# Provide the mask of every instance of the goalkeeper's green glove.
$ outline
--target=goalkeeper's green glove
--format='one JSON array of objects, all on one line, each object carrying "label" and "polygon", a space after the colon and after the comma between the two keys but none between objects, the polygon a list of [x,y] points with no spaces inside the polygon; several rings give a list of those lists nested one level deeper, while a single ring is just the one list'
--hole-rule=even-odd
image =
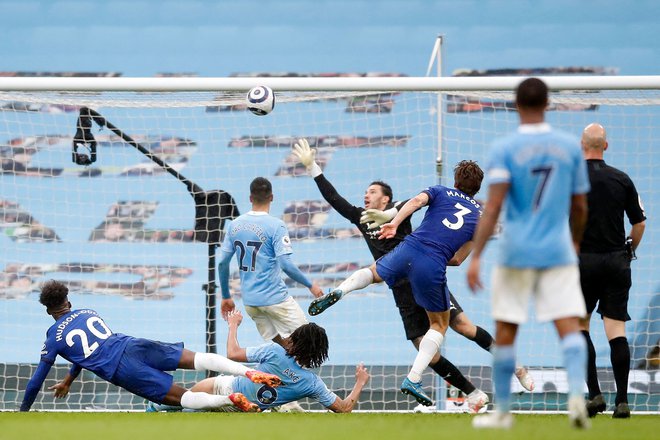
[{"label": "goalkeeper's green glove", "polygon": [[396,215],[398,211],[395,207],[382,211],[377,209],[367,209],[363,211],[360,220],[360,224],[367,224],[368,229],[374,229],[379,227],[383,224],[387,223],[393,219]]},{"label": "goalkeeper's green glove", "polygon": [[316,149],[311,149],[308,142],[305,138],[301,138],[294,145],[292,152],[300,161],[307,169],[307,170],[312,177],[316,177],[322,173],[322,171],[318,164],[315,161]]}]

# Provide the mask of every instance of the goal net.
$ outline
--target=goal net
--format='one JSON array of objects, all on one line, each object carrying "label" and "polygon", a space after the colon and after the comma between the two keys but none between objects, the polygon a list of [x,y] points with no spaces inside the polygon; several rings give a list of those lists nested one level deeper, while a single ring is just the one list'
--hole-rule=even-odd
[{"label": "goal net", "polygon": [[[516,78],[477,79],[381,78],[342,79],[246,78],[236,81],[187,78],[121,82],[116,79],[87,82],[0,82],[0,146],[1,164],[0,223],[3,251],[0,255],[0,410],[18,408],[26,385],[35,370],[46,329],[54,323],[37,300],[41,282],[52,278],[68,284],[73,307],[97,309],[112,331],[169,342],[183,341],[189,350],[225,352],[227,325],[214,314],[214,255],[226,219],[249,210],[249,182],[259,175],[272,181],[275,199],[270,213],[286,222],[292,242],[294,263],[327,290],[373,260],[359,231],[330,207],[290,150],[298,138],[307,137],[326,176],[349,203],[363,207],[363,192],[372,181],[381,180],[392,185],[395,200],[407,199],[436,182],[452,186],[452,166],[462,159],[472,159],[484,166],[491,140],[515,129],[518,117],[511,103]],[[560,83],[547,116],[551,125],[579,135],[586,124],[598,121],[609,131],[607,162],[627,172],[636,184],[650,221],[634,262],[627,331],[633,357],[629,391],[632,410],[657,410],[660,398],[653,370],[658,368],[658,340],[660,336],[660,303],[655,251],[659,245],[652,214],[657,203],[655,168],[659,165],[657,123],[660,112],[659,86],[622,89],[611,77],[606,89]],[[327,329],[331,356],[319,372],[330,388],[342,396],[353,388],[356,363],[363,362],[373,375],[362,396],[359,410],[411,410],[417,404],[397,390],[416,354],[406,337],[391,292],[382,284],[352,294],[313,320]],[[567,385],[554,328],[531,321],[522,328],[517,346],[518,361],[528,367],[537,384],[535,392],[515,394],[514,409],[565,410]],[[144,409],[144,401],[83,371],[66,400],[55,399],[46,388],[64,377],[70,365],[59,358],[33,406],[33,410]],[[491,394],[491,354],[449,329],[442,351],[478,387]],[[448,269],[449,286],[470,320],[493,334],[488,287],[475,297],[466,288],[464,267]],[[264,83],[273,86],[278,100],[272,114],[260,118],[245,110],[244,94],[252,86]],[[463,410],[463,398],[428,369],[423,384],[441,409]],[[597,316],[592,324],[602,389],[608,395],[615,391],[609,363],[609,348]],[[238,333],[243,347],[264,343],[247,315]],[[307,289],[287,279],[288,290],[305,311],[312,299]],[[174,380],[188,387],[204,377],[202,373],[176,371]],[[243,310],[236,264],[232,262],[231,288],[238,308]],[[485,255],[484,278],[491,269],[496,246],[490,245]],[[304,401],[304,408],[321,409],[319,405]],[[418,225],[423,215],[415,213],[413,224]],[[486,199],[485,181],[478,198]],[[514,392],[523,391],[514,379]]]}]

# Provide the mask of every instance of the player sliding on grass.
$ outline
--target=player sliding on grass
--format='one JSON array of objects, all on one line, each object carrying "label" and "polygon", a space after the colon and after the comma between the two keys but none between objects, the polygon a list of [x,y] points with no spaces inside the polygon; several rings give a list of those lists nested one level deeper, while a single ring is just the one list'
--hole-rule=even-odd
[{"label": "player sliding on grass", "polygon": [[428,209],[420,226],[391,251],[377,260],[371,267],[358,270],[334,290],[311,303],[309,310],[310,314],[316,315],[332,305],[347,293],[384,280],[391,289],[407,278],[410,283],[415,302],[426,310],[429,327],[419,343],[418,352],[411,370],[401,386],[401,392],[414,396],[419,403],[426,406],[432,405],[432,401],[423,390],[421,384],[421,374],[438,353],[450,320],[450,300],[446,277],[446,265],[459,265],[470,251],[472,238],[482,207],[472,198],[480,189],[483,173],[477,164],[471,161],[462,161],[455,168],[455,189],[439,185],[428,188],[405,203],[391,222],[381,226],[380,239],[390,239],[396,236],[399,226],[414,212],[428,204]]},{"label": "player sliding on grass", "polygon": [[[242,377],[220,376],[203,380],[194,386],[191,390],[217,394],[229,394],[238,392],[251,402],[263,410],[269,409],[307,397],[319,402],[323,406],[335,412],[351,412],[358,400],[360,394],[370,377],[365,367],[361,364],[356,367],[356,382],[352,390],[346,398],[342,399],[328,389],[319,376],[310,370],[321,366],[328,356],[328,339],[323,328],[313,323],[305,324],[298,328],[289,337],[282,339],[282,345],[270,343],[255,347],[241,348],[237,338],[237,331],[242,319],[241,313],[236,310],[226,314],[229,327],[227,343],[227,354],[230,359],[242,362],[255,362],[260,370],[276,374],[281,378],[282,384],[277,388],[251,383]],[[182,409],[159,405],[149,404],[147,411],[176,411]]]},{"label": "player sliding on grass", "polygon": [[61,398],[68,394],[70,386],[83,367],[103,379],[151,401],[193,409],[210,409],[233,405],[243,411],[258,411],[258,407],[237,392],[227,395],[215,395],[203,392],[193,392],[173,383],[173,377],[164,371],[179,369],[209,370],[245,376],[250,381],[270,388],[280,386],[281,380],[275,375],[257,371],[219,355],[210,353],[196,353],[183,348],[183,343],[165,343],[113,333],[97,313],[90,309],[71,310],[71,304],[68,300],[68,289],[63,283],[52,280],[43,284],[39,300],[56,322],[47,330],[45,343],[41,351],[41,360],[35,373],[28,383],[20,411],[29,411],[58,354],[73,364],[62,382],[50,387],[56,397]]}]

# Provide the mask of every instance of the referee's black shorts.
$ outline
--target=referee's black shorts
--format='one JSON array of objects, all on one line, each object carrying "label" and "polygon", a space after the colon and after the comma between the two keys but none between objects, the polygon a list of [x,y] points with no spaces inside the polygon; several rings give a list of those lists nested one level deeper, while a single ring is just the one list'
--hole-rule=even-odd
[{"label": "referee's black shorts", "polygon": [[[415,302],[411,286],[407,279],[400,279],[392,289],[395,302],[400,314],[406,335],[407,340],[413,340],[426,334],[430,326],[426,310]],[[458,314],[464,311],[450,292],[450,324]]]},{"label": "referee's black shorts", "polygon": [[580,253],[580,271],[581,285],[586,305],[587,313],[591,314],[598,304],[597,312],[603,317],[621,321],[627,321],[631,319],[627,311],[627,307],[631,282],[630,260],[625,250],[607,253]]}]

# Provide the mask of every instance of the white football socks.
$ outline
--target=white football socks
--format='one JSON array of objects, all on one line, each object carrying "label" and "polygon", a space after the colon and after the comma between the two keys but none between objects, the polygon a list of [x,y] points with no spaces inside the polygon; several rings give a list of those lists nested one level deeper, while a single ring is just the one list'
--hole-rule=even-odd
[{"label": "white football socks", "polygon": [[355,272],[340,284],[336,289],[342,290],[344,296],[352,291],[361,289],[368,286],[373,283],[373,275],[370,268],[362,268]]},{"label": "white football socks", "polygon": [[181,398],[181,406],[184,408],[199,410],[217,408],[225,406],[234,405],[227,396],[214,395],[203,392],[198,392],[186,391]]},{"label": "white football socks", "polygon": [[246,375],[244,374],[251,369],[239,363],[233,361],[223,356],[212,353],[204,353],[196,352],[194,359],[194,364],[195,370],[201,371],[203,370],[207,370],[234,375]]},{"label": "white football socks", "polygon": [[419,350],[411,369],[407,377],[411,381],[417,383],[421,381],[421,376],[424,370],[429,364],[433,357],[437,354],[444,339],[443,335],[439,332],[433,329],[429,329],[422,339],[419,345]]}]

